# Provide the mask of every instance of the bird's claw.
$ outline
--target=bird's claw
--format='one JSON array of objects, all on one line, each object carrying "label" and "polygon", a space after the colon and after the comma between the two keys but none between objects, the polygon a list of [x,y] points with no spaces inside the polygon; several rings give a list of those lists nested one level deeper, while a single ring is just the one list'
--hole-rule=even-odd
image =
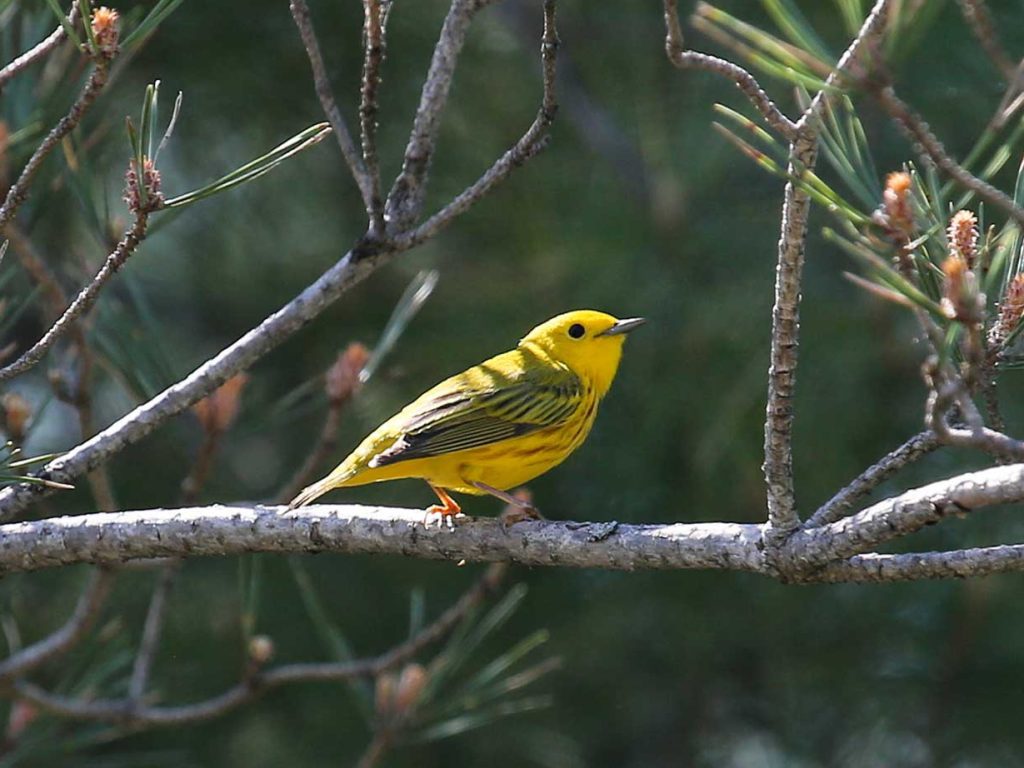
[{"label": "bird's claw", "polygon": [[453,511],[448,507],[440,505],[432,505],[425,510],[423,521],[424,528],[430,528],[432,520],[436,517],[439,529],[446,528],[452,532],[455,528],[455,518],[459,518],[466,517],[459,510]]},{"label": "bird's claw", "polygon": [[506,532],[514,524],[528,520],[543,520],[545,519],[538,509],[531,505],[519,505],[515,506],[509,505],[499,516],[499,522],[502,528]]}]

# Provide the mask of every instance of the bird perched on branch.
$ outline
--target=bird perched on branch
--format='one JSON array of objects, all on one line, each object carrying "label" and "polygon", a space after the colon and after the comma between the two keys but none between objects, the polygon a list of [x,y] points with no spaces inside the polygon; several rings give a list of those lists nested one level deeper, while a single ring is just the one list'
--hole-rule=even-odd
[{"label": "bird perched on branch", "polygon": [[506,492],[561,464],[586,438],[596,417],[597,407],[616,375],[626,334],[646,322],[641,317],[621,320],[600,311],[582,310],[564,313],[534,328],[512,349],[437,384],[376,429],[332,472],[297,495],[288,508],[306,505],[332,489],[395,479],[414,478],[426,480],[442,503],[427,509],[448,526],[462,510],[448,492],[490,494],[523,511],[518,517],[538,515],[530,503]]}]

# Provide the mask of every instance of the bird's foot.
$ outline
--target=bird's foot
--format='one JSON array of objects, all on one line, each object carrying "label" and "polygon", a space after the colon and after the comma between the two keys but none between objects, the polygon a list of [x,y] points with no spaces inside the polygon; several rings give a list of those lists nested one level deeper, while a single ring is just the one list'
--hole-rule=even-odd
[{"label": "bird's foot", "polygon": [[498,519],[501,526],[506,532],[512,525],[529,520],[543,520],[545,519],[538,509],[531,504],[520,504],[516,505],[510,505],[503,510]]},{"label": "bird's foot", "polygon": [[427,528],[431,527],[432,522],[436,519],[438,528],[446,528],[453,531],[455,527],[455,519],[466,517],[457,506],[454,510],[446,506],[438,505],[432,505],[425,510],[423,521],[423,526]]},{"label": "bird's foot", "polygon": [[545,519],[532,502],[532,495],[528,488],[519,488],[513,493],[506,492],[479,481],[475,481],[470,483],[479,490],[489,494],[505,502],[507,506],[499,516],[499,521],[505,530],[511,525],[527,520],[541,520]]},{"label": "bird's foot", "polygon": [[462,516],[460,506],[445,490],[431,483],[430,486],[442,503],[428,507],[425,513],[423,523],[425,528],[429,527],[432,515],[438,515],[438,528],[445,527],[453,531],[455,526],[454,519]]}]

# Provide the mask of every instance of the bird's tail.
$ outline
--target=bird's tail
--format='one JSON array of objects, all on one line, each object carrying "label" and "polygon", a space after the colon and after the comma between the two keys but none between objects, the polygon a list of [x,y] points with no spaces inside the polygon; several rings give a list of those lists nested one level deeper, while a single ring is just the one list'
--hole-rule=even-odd
[{"label": "bird's tail", "polygon": [[335,471],[324,478],[308,486],[299,493],[288,505],[288,509],[293,509],[309,504],[326,493],[345,484],[345,481],[351,476],[351,472],[340,473]]}]

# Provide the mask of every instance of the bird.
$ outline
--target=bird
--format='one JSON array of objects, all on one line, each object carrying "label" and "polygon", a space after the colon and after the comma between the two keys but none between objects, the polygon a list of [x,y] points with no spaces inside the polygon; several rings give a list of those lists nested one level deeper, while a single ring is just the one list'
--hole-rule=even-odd
[{"label": "bird", "polygon": [[426,481],[441,502],[426,509],[425,524],[432,515],[439,515],[439,523],[450,528],[462,509],[449,493],[494,496],[522,513],[508,523],[540,515],[528,500],[507,492],[559,465],[585,441],[595,420],[598,406],[608,391],[618,370],[626,335],[646,322],[641,317],[622,319],[594,310],[577,310],[561,314],[533,328],[511,349],[453,376],[432,387],[371,433],[328,475],[302,490],[288,505],[290,510],[310,503],[331,490],[389,480],[414,478]]}]

